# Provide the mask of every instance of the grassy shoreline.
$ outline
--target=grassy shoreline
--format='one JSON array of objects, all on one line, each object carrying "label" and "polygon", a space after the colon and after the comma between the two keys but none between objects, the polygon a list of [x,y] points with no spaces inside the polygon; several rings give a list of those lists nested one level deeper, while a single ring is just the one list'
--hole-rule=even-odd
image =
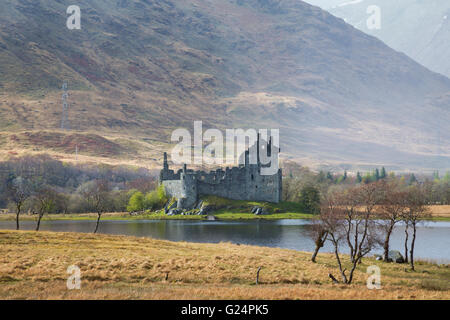
[{"label": "grassy shoreline", "polygon": [[[338,275],[334,255],[325,253],[319,254],[316,265],[310,261],[310,253],[284,249],[260,247],[227,243],[209,244],[174,242],[126,236],[97,235],[76,233],[36,232],[28,231],[0,231],[0,299],[409,299],[450,299],[450,266],[417,261],[417,272],[410,272],[405,264],[384,263],[367,257],[357,268],[353,285],[332,284],[328,276],[329,272]],[[370,290],[366,288],[367,267],[373,265],[380,266],[382,282],[382,290]],[[76,264],[81,270],[81,290],[66,290],[67,267]],[[255,285],[256,270],[261,266],[260,285]]]},{"label": "grassy shoreline", "polygon": [[[248,213],[224,212],[218,212],[220,213],[213,214],[217,219],[225,221],[275,220],[292,219],[315,219],[317,216],[311,214],[297,213],[282,213],[260,216]],[[127,220],[125,221],[154,220],[198,220],[200,221],[207,220],[207,216],[188,215],[184,216],[180,215],[170,216],[160,213],[145,214],[133,216],[127,213],[107,213],[102,215],[101,221]],[[93,221],[97,219],[97,214],[93,213],[87,214],[55,214],[45,215],[41,221],[84,221],[86,220]],[[15,214],[0,214],[0,221],[15,221],[16,217]],[[24,214],[20,216],[20,221],[37,221],[37,215],[32,215]],[[439,221],[450,222],[450,217],[432,217],[423,221]]]},{"label": "grassy shoreline", "polygon": [[[282,213],[259,216],[249,213],[223,212],[214,213],[213,215],[220,220],[269,220],[292,219],[313,219],[315,215],[299,213]],[[102,215],[102,220],[128,220],[132,221],[145,220],[206,220],[208,216],[204,215],[200,216],[196,215],[183,215],[169,216],[162,213],[158,213],[144,214],[133,216],[127,213],[106,213]],[[55,214],[45,215],[41,221],[57,221],[66,220],[70,221],[95,220],[97,219],[97,214],[93,213],[87,214]],[[0,214],[0,221],[15,221],[16,217],[15,214]],[[20,221],[37,221],[37,215],[31,215],[25,214],[20,216]]]},{"label": "grassy shoreline", "polygon": [[[304,213],[300,204],[293,202],[281,202],[277,204],[264,202],[227,199],[213,196],[206,196],[202,198],[203,206],[212,208],[211,214],[220,220],[230,221],[231,220],[269,220],[292,219],[314,219],[318,215]],[[126,212],[104,213],[101,220],[207,220],[207,215],[179,215],[169,216],[160,211],[154,212],[147,211],[138,215],[131,215]],[[43,221],[74,220],[97,220],[97,213],[87,213],[85,214],[47,214],[43,217]],[[450,221],[450,206],[430,206],[432,217],[425,220],[434,221]],[[14,221],[17,217],[12,213],[4,213],[0,215],[0,221]],[[250,213],[254,207],[264,208],[268,215],[255,215]],[[37,215],[21,214],[20,219],[23,221],[33,221],[37,220]]]}]

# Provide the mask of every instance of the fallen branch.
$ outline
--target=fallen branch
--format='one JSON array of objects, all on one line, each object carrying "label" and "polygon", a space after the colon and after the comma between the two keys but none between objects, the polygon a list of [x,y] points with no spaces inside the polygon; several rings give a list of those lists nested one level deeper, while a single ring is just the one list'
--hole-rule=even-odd
[{"label": "fallen branch", "polygon": [[329,276],[330,278],[333,282],[333,283],[338,284],[339,282],[330,272]]},{"label": "fallen branch", "polygon": [[256,281],[256,285],[260,284],[259,283],[259,275],[262,268],[263,267],[259,267],[257,271]]}]

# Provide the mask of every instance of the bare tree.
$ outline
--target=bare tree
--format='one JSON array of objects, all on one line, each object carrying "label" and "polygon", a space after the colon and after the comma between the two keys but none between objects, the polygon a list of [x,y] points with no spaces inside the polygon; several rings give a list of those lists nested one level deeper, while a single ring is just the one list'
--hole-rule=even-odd
[{"label": "bare tree", "polygon": [[[328,230],[327,219],[323,219],[319,218],[314,220],[311,227],[308,231],[309,237],[314,241],[315,245],[315,249],[311,258],[311,261],[315,263],[316,262],[316,258],[320,249],[324,247],[326,241],[329,234]],[[320,212],[334,211],[333,210],[336,203],[336,197],[337,193],[332,190],[327,191],[329,192],[324,193],[321,202],[321,207]],[[326,218],[324,215],[322,218]]]},{"label": "bare tree", "polygon": [[399,221],[401,221],[406,211],[406,192],[399,187],[397,183],[393,182],[382,182],[381,185],[383,196],[382,202],[380,206],[380,216],[382,220],[381,225],[384,231],[384,241],[383,245],[384,255],[384,261],[389,262],[389,255],[390,239],[395,226]]},{"label": "bare tree", "polygon": [[42,186],[44,187],[39,188],[39,190],[35,192],[35,196],[34,196],[37,202],[38,212],[38,219],[36,227],[36,231],[39,231],[40,227],[41,221],[45,213],[50,213],[55,207],[56,202],[57,200],[57,196],[55,191],[51,188],[47,186]]},{"label": "bare tree", "polygon": [[16,210],[16,230],[20,230],[19,222],[19,218],[24,202],[31,196],[32,190],[31,185],[29,181],[19,176],[20,177],[11,176],[7,182],[7,188],[8,198],[14,203]]},{"label": "bare tree", "polygon": [[404,262],[407,263],[408,263],[408,250],[409,232],[409,227],[410,223],[407,211],[403,216],[403,219],[402,219],[405,224],[405,233],[404,252]]},{"label": "bare tree", "polygon": [[309,235],[313,240],[315,243],[315,249],[311,258],[311,261],[315,263],[316,262],[316,258],[319,251],[322,247],[324,247],[326,240],[328,236],[328,232],[325,225],[323,224],[321,219],[314,220],[314,221],[309,231]]},{"label": "bare tree", "polygon": [[57,209],[58,207],[58,212],[65,214],[67,214],[69,209],[70,203],[70,196],[64,193],[61,192],[57,194],[56,205]]},{"label": "bare tree", "polygon": [[406,198],[407,210],[404,216],[411,226],[413,231],[412,236],[410,252],[410,256],[409,257],[411,268],[414,272],[415,269],[414,260],[414,254],[415,244],[417,236],[417,225],[425,218],[430,216],[429,208],[427,207],[426,194],[424,188],[418,185],[414,185],[409,188],[407,194]]},{"label": "bare tree", "polygon": [[[348,284],[352,283],[355,270],[357,266],[368,253],[379,244],[376,227],[371,215],[372,209],[368,210],[361,210],[361,207],[364,203],[366,190],[363,190],[364,186],[358,186],[339,191],[328,197],[322,208],[320,218],[321,222],[328,233],[327,239],[333,244],[336,259],[341,275],[343,283]],[[349,273],[343,266],[339,251],[340,246],[343,242],[348,245],[350,252],[350,268]],[[374,208],[370,205],[369,208]]]},{"label": "bare tree", "polygon": [[107,210],[110,205],[110,198],[109,193],[110,189],[109,184],[106,180],[95,180],[83,185],[81,193],[87,203],[89,207],[97,213],[97,219],[95,228],[94,233],[97,233],[101,216]]}]

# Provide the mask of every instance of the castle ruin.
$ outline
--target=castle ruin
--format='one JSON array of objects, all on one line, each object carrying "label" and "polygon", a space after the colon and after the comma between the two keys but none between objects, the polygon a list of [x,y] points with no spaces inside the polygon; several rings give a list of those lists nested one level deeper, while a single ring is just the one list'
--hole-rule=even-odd
[{"label": "castle ruin", "polygon": [[[208,172],[188,169],[186,164],[175,173],[174,170],[170,170],[167,157],[167,153],[164,153],[164,161],[163,168],[160,173],[160,182],[165,188],[166,194],[177,199],[177,207],[180,209],[192,209],[197,204],[200,196],[207,195],[211,195],[236,200],[261,201],[276,203],[281,202],[282,190],[282,172],[279,168],[276,174],[270,175],[261,175],[261,168],[265,166],[260,162],[260,146],[264,145],[267,146],[267,155],[270,156],[273,148],[272,139],[262,145],[258,134],[258,141],[250,148],[245,151],[244,155],[244,159],[240,158],[240,166],[230,168],[228,167],[224,170],[220,168],[215,171]],[[251,164],[249,160],[249,155],[253,148],[256,148],[256,164]]]}]

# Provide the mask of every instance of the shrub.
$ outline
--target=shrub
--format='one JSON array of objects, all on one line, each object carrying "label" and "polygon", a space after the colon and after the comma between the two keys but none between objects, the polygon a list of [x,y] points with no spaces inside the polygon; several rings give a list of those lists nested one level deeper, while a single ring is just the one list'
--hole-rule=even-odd
[{"label": "shrub", "polygon": [[165,189],[163,185],[161,185],[155,190],[154,190],[146,195],[144,201],[144,205],[145,209],[154,210],[160,209],[167,203],[168,199],[166,195]]},{"label": "shrub", "polygon": [[131,197],[128,204],[127,209],[128,212],[133,212],[140,211],[144,210],[144,196],[141,191],[136,191]]},{"label": "shrub", "polygon": [[306,213],[316,214],[319,213],[320,209],[320,192],[316,187],[312,186],[306,186],[301,189],[300,194],[300,198],[299,202],[301,206],[303,211]]},{"label": "shrub", "polygon": [[127,211],[128,205],[130,201],[131,197],[136,191],[136,190],[132,193],[131,194],[127,191],[119,190],[121,191],[114,191],[112,192],[113,210],[116,212],[122,212]]}]

